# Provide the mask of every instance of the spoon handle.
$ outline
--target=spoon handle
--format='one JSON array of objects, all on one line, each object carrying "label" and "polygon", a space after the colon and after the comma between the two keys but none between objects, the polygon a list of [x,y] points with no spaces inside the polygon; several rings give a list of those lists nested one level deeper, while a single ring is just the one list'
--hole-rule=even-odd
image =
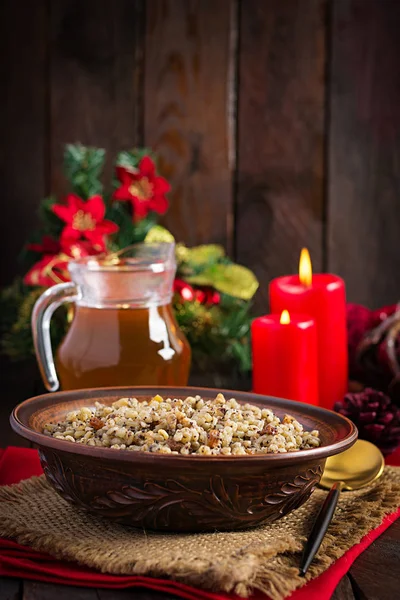
[{"label": "spoon handle", "polygon": [[334,483],[325,500],[317,517],[305,547],[300,566],[300,575],[304,576],[306,573],[320,546],[334,514],[343,483],[341,482]]}]

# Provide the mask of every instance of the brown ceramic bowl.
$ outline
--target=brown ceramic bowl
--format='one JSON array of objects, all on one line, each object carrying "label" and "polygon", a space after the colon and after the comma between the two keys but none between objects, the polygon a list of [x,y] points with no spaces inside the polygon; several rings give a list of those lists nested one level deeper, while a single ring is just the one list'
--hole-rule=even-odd
[{"label": "brown ceramic bowl", "polygon": [[357,430],[349,420],[339,414],[306,404],[248,393],[228,391],[223,393],[243,403],[249,402],[264,407],[269,407],[280,417],[287,413],[291,414],[309,430],[318,429],[322,440],[321,447],[292,453],[249,456],[190,456],[143,453],[80,445],[46,436],[41,433],[45,423],[62,420],[69,411],[100,401],[107,404],[126,396],[147,399],[158,393],[165,397],[183,398],[198,394],[206,398],[215,397],[216,390],[203,388],[123,387],[52,393],[28,399],[15,408],[11,416],[11,425],[15,431],[38,446],[41,462],[47,479],[63,498],[88,511],[132,526],[154,530],[187,532],[192,531],[232,530],[258,525],[276,520],[304,503],[320,480],[327,457],[341,452],[350,447],[357,439]]}]

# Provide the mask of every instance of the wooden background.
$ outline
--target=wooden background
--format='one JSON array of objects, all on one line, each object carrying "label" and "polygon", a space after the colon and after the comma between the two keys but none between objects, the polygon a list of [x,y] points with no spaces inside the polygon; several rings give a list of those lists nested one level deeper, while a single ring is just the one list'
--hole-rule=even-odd
[{"label": "wooden background", "polygon": [[2,0],[0,11],[1,77],[0,111],[1,251],[1,284],[8,283],[17,272],[17,255],[35,222],[38,200],[50,193],[62,194],[66,190],[61,168],[63,143],[76,141],[105,147],[113,155],[118,149],[144,144],[153,146],[160,155],[163,173],[172,182],[171,208],[164,221],[178,239],[193,244],[212,241],[224,244],[233,258],[255,270],[262,284],[255,303],[258,313],[267,309],[267,284],[271,277],[295,271],[301,246],[309,246],[315,270],[331,270],[345,277],[349,300],[375,307],[400,300],[400,193],[400,0],[111,0]]}]

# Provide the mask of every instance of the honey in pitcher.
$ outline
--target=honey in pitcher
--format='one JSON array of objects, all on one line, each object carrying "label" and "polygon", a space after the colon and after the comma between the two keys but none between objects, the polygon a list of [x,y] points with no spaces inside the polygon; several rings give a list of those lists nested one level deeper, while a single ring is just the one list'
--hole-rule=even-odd
[{"label": "honey in pitcher", "polygon": [[171,305],[126,309],[116,308],[99,309],[77,305],[74,320],[68,333],[57,353],[56,364],[62,390],[93,387],[135,385],[165,385],[178,386],[187,384],[190,365],[190,348],[184,336],[177,326]]}]

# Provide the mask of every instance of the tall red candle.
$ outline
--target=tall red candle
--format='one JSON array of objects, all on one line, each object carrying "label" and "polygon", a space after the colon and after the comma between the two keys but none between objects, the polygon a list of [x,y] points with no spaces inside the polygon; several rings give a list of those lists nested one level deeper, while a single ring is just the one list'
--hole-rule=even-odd
[{"label": "tall red candle", "polygon": [[271,312],[279,313],[285,308],[292,312],[306,314],[314,318],[316,323],[318,343],[319,395],[319,402],[321,406],[332,409],[335,402],[342,399],[347,390],[348,378],[348,364],[345,287],[343,280],[338,276],[331,274],[312,274],[308,252],[302,252],[302,257],[300,263],[300,275],[294,275],[277,278],[270,283],[269,294]]},{"label": "tall red candle", "polygon": [[253,392],[295,400],[317,405],[318,401],[317,339],[315,322],[312,318],[295,315],[290,315],[285,311],[280,315],[269,315],[258,318],[253,321],[251,329],[253,364]]}]

